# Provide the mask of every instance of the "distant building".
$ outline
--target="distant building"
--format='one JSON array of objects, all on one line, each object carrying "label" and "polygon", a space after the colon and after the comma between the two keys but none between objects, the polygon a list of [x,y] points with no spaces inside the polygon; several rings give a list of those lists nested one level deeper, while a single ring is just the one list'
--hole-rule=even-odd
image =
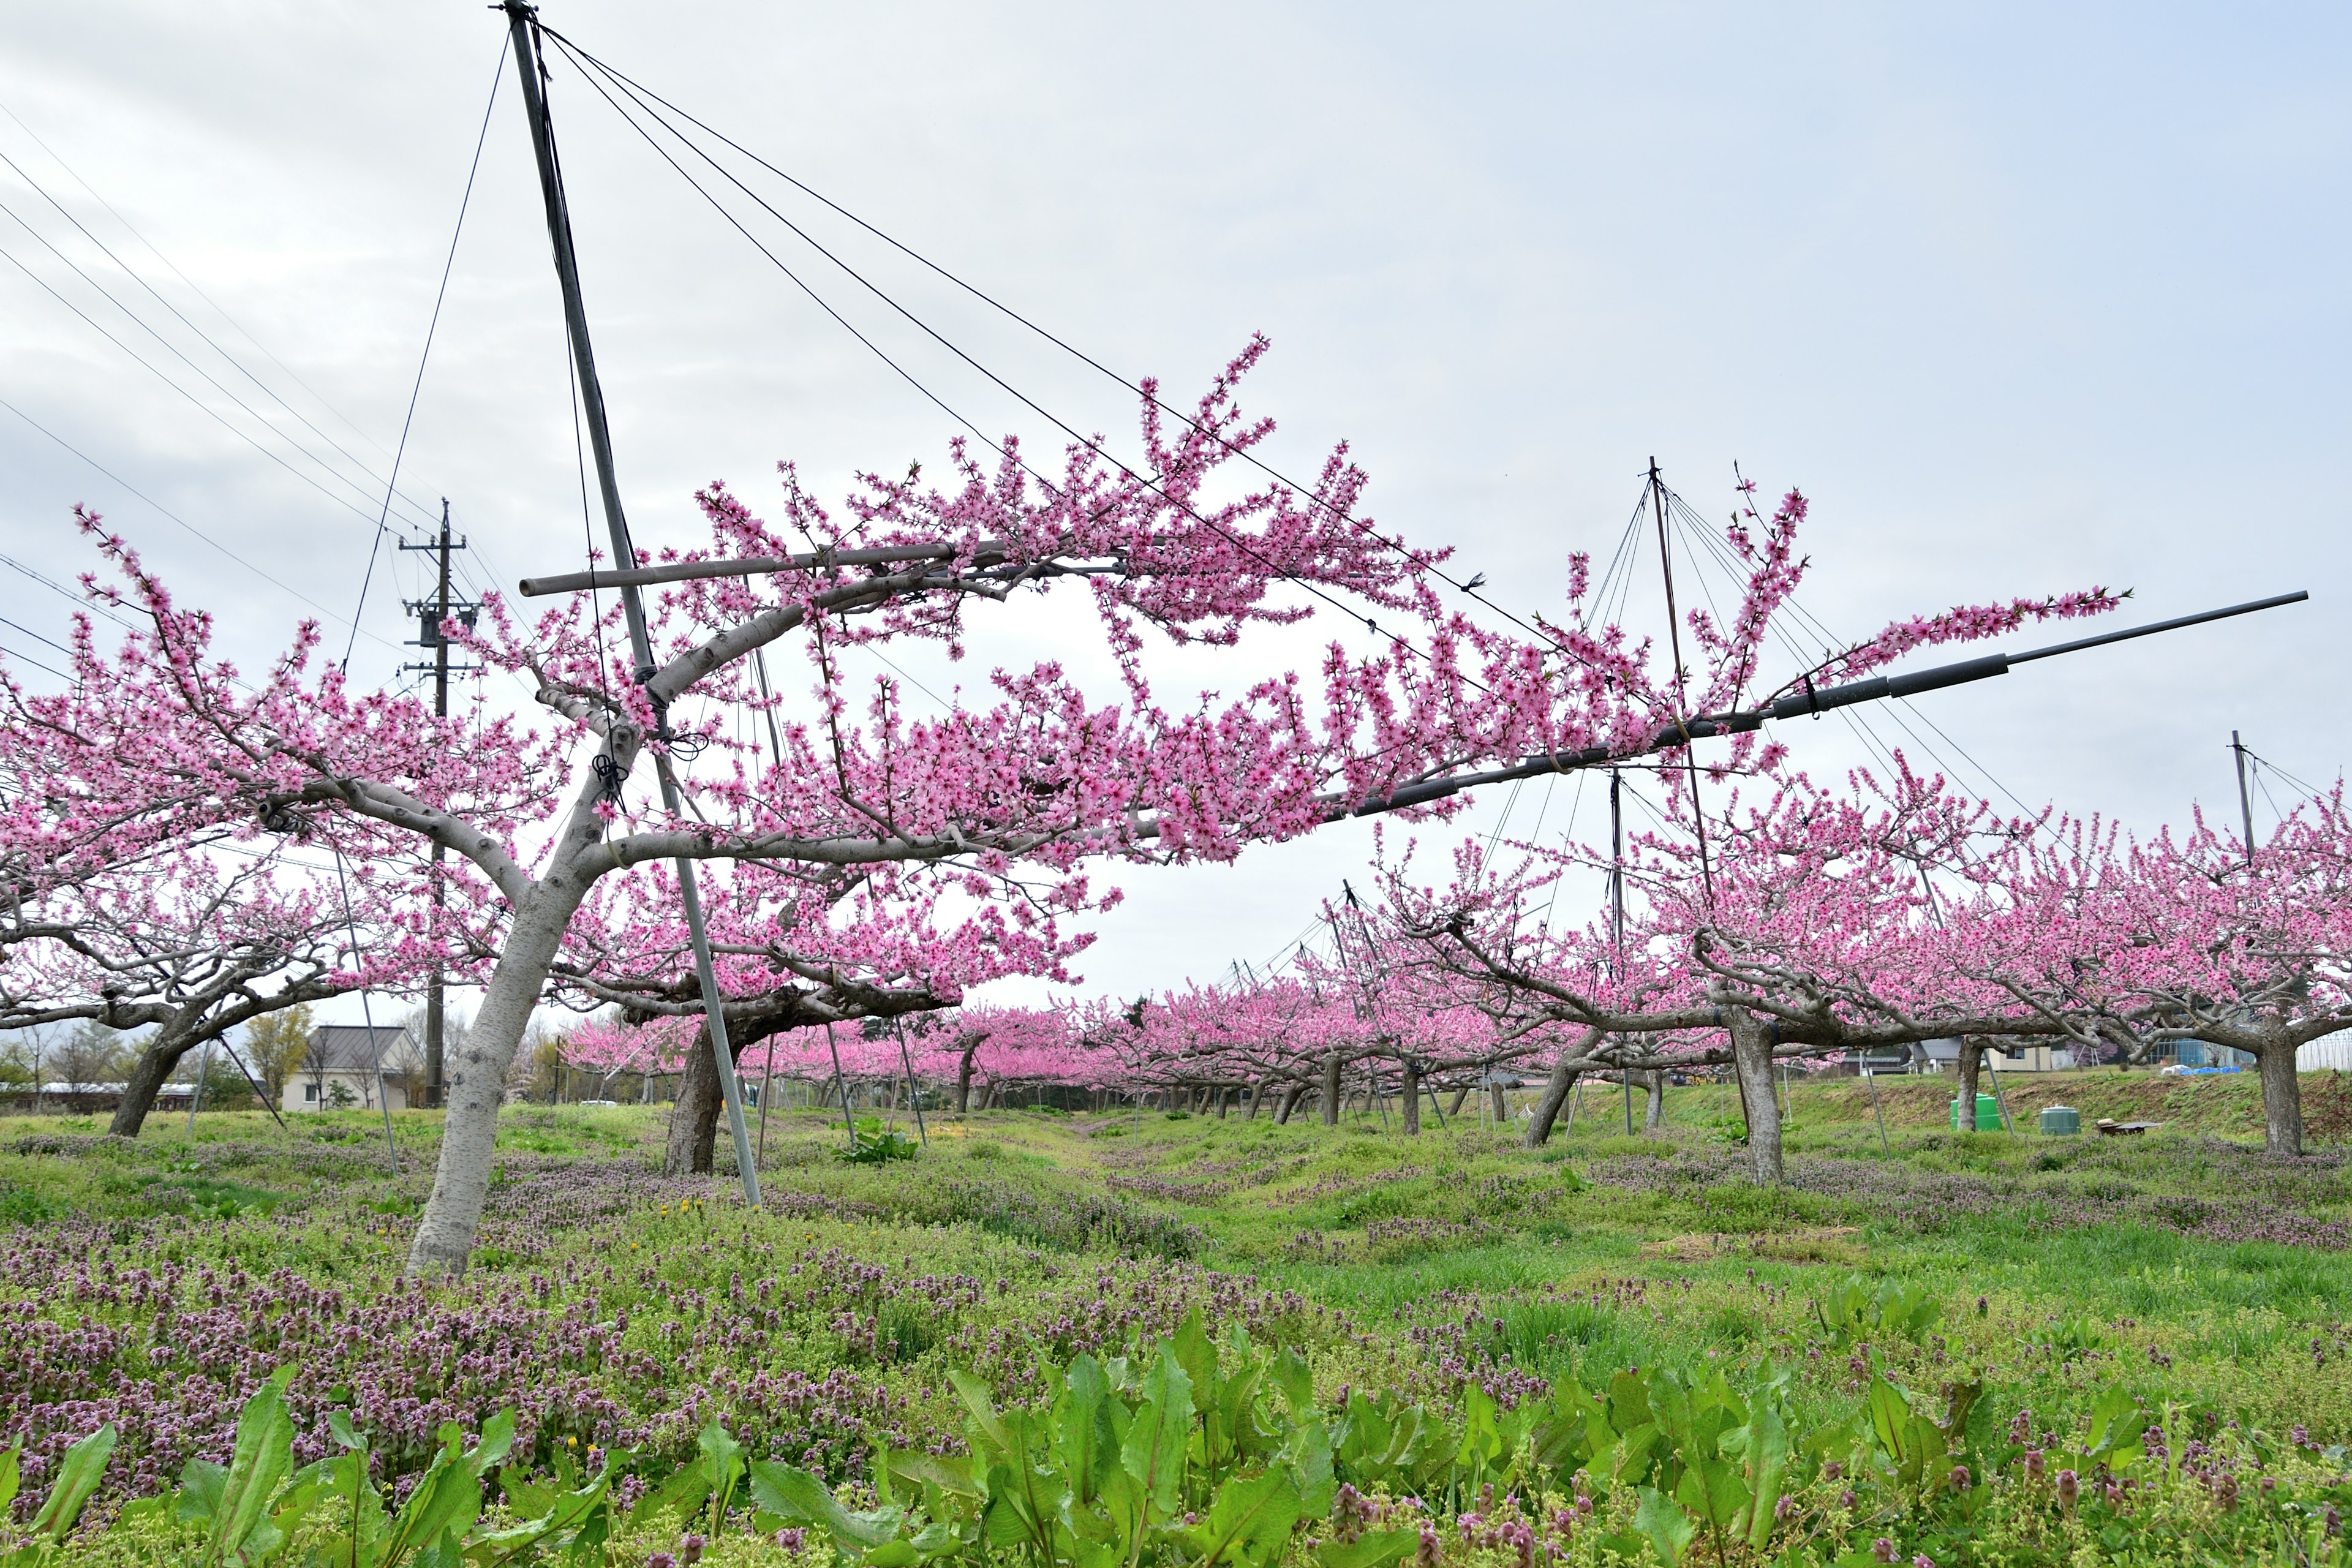
[{"label": "distant building", "polygon": [[[2042,1072],[2069,1070],[2076,1066],[2076,1056],[2071,1047],[2042,1040],[1993,1037],[1988,1040],[1982,1061],[1997,1072]],[[1962,1041],[1956,1037],[1927,1040],[1916,1047],[1918,1070],[1934,1073],[1957,1072]]]},{"label": "distant building", "polygon": [[405,1027],[321,1025],[311,1032],[301,1064],[285,1081],[280,1105],[285,1111],[323,1110],[341,1108],[374,1110],[383,1103],[396,1110],[409,1108],[407,1079],[419,1065],[416,1045]]},{"label": "distant building", "polygon": [[[76,1114],[89,1114],[118,1110],[128,1087],[125,1082],[73,1082],[49,1080],[13,1086],[0,1092],[9,1109],[18,1110],[62,1111]],[[185,1082],[167,1082],[158,1089],[154,1104],[156,1110],[173,1105],[184,1106],[193,1086]]]}]

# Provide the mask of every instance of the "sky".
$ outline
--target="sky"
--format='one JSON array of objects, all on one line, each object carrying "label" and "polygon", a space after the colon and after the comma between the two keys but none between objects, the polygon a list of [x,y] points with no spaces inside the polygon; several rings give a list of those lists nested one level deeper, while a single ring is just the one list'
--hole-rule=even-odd
[{"label": "sky", "polygon": [[[1782,727],[1802,767],[1832,775],[1894,745],[2000,803],[2107,814],[2141,831],[2237,805],[2230,732],[2257,752],[2256,826],[2343,769],[2346,437],[2352,425],[2346,258],[2352,249],[2352,17],[2336,6],[1382,5],[667,7],[551,0],[546,23],[878,227],[1113,367],[1191,398],[1254,331],[1275,345],[1244,400],[1278,421],[1271,459],[1300,473],[1343,439],[1373,477],[1367,510],[1417,545],[1447,545],[1516,614],[1559,608],[1571,552],[1613,550],[1651,458],[1701,514],[1727,515],[1735,471],[1811,498],[1804,607],[1841,637],[1951,604],[2102,585],[2135,591],[2116,626],[2305,588],[2309,604],[2034,666],[1868,721]],[[257,665],[314,616],[366,680],[399,681],[425,557],[394,552],[448,498],[474,584],[577,567],[585,548],[561,311],[500,17],[464,3],[176,5],[98,1],[11,12],[0,62],[0,645],[37,685],[72,605],[54,590],[92,565],[69,509],[99,508]],[[939,462],[958,426],[875,353],[888,353],[962,418],[1052,452],[1059,436],[788,234],[763,258],[559,61],[551,88],[625,498],[641,546],[697,542],[692,491],[722,477],[758,507],[783,458],[836,500],[856,471]],[[1127,896],[1082,963],[1089,987],[1129,995],[1276,957],[1372,851],[1356,822],[1220,867],[1119,872]],[[778,207],[1033,402],[1132,449],[1134,409],[1121,388],[779,185]],[[984,627],[966,665],[905,658],[930,689],[1095,647],[1066,616],[1017,609]],[[1164,690],[1220,688],[1314,660],[1330,617],[1219,654],[1154,655]],[[1575,792],[1569,782],[1482,798],[1456,832],[1563,832]],[[1662,633],[1654,550],[1634,563],[1628,624]],[[403,495],[370,567],[393,449]],[[876,345],[863,345],[778,267],[779,259]],[[1588,790],[1574,829],[1601,829]]]}]

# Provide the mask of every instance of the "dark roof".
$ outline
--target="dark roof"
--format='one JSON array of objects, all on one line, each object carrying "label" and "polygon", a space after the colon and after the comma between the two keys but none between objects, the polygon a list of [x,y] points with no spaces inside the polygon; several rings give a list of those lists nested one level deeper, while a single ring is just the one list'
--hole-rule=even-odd
[{"label": "dark roof", "polygon": [[407,1029],[396,1026],[320,1026],[312,1030],[302,1066],[309,1070],[373,1070],[380,1052],[385,1069],[392,1070],[411,1041]]}]

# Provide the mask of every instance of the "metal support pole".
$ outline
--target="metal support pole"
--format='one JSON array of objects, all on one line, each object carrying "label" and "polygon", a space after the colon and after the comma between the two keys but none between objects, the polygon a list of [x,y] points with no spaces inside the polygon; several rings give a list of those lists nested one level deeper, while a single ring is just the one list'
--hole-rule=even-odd
[{"label": "metal support pole", "polygon": [[1992,1064],[1990,1047],[1988,1048],[1982,1063],[1990,1079],[1994,1089],[1998,1110],[2005,1131],[2014,1135],[2014,1127],[2006,1107],[2004,1095],[2000,1086],[1998,1070]]},{"label": "metal support pole", "polygon": [[209,1036],[204,1044],[195,1081],[192,1092],[187,1124],[188,1136],[192,1142],[195,1125],[195,1118],[209,1068],[213,1040]]},{"label": "metal support pole", "polygon": [[[363,985],[359,992],[365,1028],[369,1038],[377,1100],[382,1109],[389,1167],[394,1177],[401,1174],[388,1100],[382,1072],[381,1051],[373,1022],[367,990]],[[352,961],[356,967],[362,963],[359,938],[349,892],[343,856],[339,847],[333,851],[339,887],[352,943]]]},{"label": "metal support pole", "polygon": [[836,1090],[845,1116],[845,1126],[849,1133],[853,1152],[856,1146],[856,1134],[838,1053],[833,1023],[827,1022],[824,1026],[835,1079]]},{"label": "metal support pole", "polygon": [[1861,1070],[1868,1089],[1881,1137],[1883,1154],[1891,1155],[1891,1148],[1888,1142],[1879,1095],[1875,1088],[1874,1077],[1871,1072],[1866,1060],[1861,1064]]},{"label": "metal support pole", "polygon": [[768,1042],[760,1103],[759,1142],[754,1163],[764,1159],[764,1144],[772,1087],[774,1046],[772,1039]]},{"label": "metal support pole", "polygon": [[[614,563],[625,568],[637,563],[618,489],[606,412],[589,336],[572,232],[542,84],[544,72],[535,14],[526,0],[505,0],[548,217],[551,244]],[[761,1205],[759,1184],[724,1015],[724,998],[716,976],[693,860],[682,856],[675,861],[679,891],[745,1202],[754,1208]],[[633,584],[621,590],[637,682],[642,686],[657,673],[640,590]],[[665,808],[674,817],[681,813],[681,795],[674,773],[658,753],[655,761]],[[658,703],[659,738],[666,738],[667,716]]]},{"label": "metal support pole", "polygon": [[908,1081],[911,1103],[923,1145],[928,1150],[928,1131],[919,1102],[919,1090],[911,1065],[911,1058],[907,1043],[902,1020],[893,1017],[892,1024],[900,1046],[902,1060]]}]

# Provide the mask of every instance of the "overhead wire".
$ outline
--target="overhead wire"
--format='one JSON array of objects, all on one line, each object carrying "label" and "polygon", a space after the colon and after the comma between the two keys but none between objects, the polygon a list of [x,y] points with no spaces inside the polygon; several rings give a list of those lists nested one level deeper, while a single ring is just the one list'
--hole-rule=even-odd
[{"label": "overhead wire", "polygon": [[[388,457],[383,447],[326,398],[229,313],[124,216],[99,191],[5,103],[0,103],[0,114],[5,114],[19,129],[123,228],[223,321],[312,398],[314,402],[355,436]],[[258,384],[258,379],[215,342],[215,349]],[[272,390],[270,395],[297,416],[301,417],[289,402]],[[54,205],[58,205],[46,190],[26,176]],[[427,515],[421,500],[415,502],[421,515]],[[373,479],[373,471],[364,469]]]},{"label": "overhead wire", "polygon": [[[59,304],[226,430],[337,505],[373,523],[360,505],[335,493],[317,478],[303,471],[247,433],[70,300],[6,248],[0,247],[0,260],[5,260]],[[314,460],[316,456],[297,447]]]},{"label": "overhead wire", "polygon": [[[1402,637],[1313,583],[1286,571],[1235,533],[1200,513],[1190,503],[1170,493],[1161,482],[1140,472],[972,359],[818,243],[681,136],[684,143],[818,252],[1000,388],[1173,509],[1214,533],[1275,575],[1329,605],[1410,656],[1425,659],[1431,657]],[[544,28],[587,82],[673,171],[831,319],[926,399],[971,433],[974,439],[1021,468],[1051,494],[1062,493],[1052,479],[1017,452],[994,440],[848,320],[802,277],[755,236],[626,111],[583,62],[608,69],[579,51],[552,28]],[[1483,683],[1465,674],[1459,678],[1483,693],[1492,694]],[[648,115],[677,137],[676,130],[648,111]]]},{"label": "overhead wire", "polygon": [[[0,396],[1,406],[141,501],[235,563],[338,623],[355,626],[315,599],[278,579],[163,505],[22,410],[4,396]],[[395,646],[371,631],[362,633],[388,647]]]},{"label": "overhead wire", "polygon": [[[647,98],[922,267],[1138,396],[1148,398],[1160,412],[1214,442],[1271,479],[1307,497],[1310,507],[1328,512],[1389,549],[1406,550],[1402,539],[1391,540],[1345,509],[1317,496],[1312,489],[1283,473],[1248,448],[1238,446],[1155,394],[818,192],[666,98],[594,57],[553,28],[543,29],[567,54],[614,81],[638,107],[740,190],[934,341],[1090,448],[1095,447],[1005,383],[821,245],[645,104]],[[1463,581],[1433,562],[1417,560],[1418,568],[1496,613],[1567,658],[1591,665],[1558,638],[1479,592],[1483,573]]]},{"label": "overhead wire", "polygon": [[396,488],[400,467],[405,449],[472,195],[503,74],[510,39],[502,36],[490,91],[469,168],[407,405],[386,484],[384,499],[377,521],[353,618],[353,638],[348,642],[343,662],[347,668],[359,618],[363,610]]}]

